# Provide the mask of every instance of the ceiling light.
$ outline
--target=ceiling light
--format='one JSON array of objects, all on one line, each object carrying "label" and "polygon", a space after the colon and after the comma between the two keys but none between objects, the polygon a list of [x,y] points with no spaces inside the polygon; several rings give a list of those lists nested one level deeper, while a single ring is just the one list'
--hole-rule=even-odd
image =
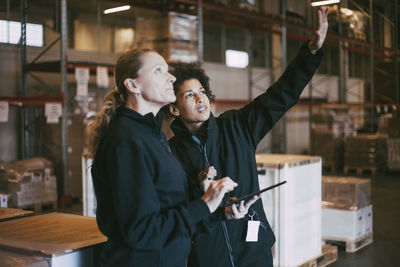
[{"label": "ceiling light", "polygon": [[226,50],[226,54],[225,52],[226,58],[226,65],[229,67],[241,68],[245,68],[248,66],[249,60],[248,53],[243,51],[231,50]]},{"label": "ceiling light", "polygon": [[319,1],[311,2],[311,6],[316,7],[314,6],[319,6],[333,4],[338,3],[341,1],[339,0],[327,0],[325,1]]},{"label": "ceiling light", "polygon": [[104,10],[104,14],[108,14],[122,11],[128,10],[130,9],[130,5],[124,5],[126,6],[121,6],[113,8],[106,9]]}]

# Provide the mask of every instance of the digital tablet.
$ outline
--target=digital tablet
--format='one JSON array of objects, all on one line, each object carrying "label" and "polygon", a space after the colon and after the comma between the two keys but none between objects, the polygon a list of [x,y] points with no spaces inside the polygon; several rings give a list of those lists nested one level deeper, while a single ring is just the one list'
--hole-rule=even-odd
[{"label": "digital tablet", "polygon": [[276,187],[280,186],[286,183],[288,181],[284,181],[279,183],[263,189],[259,191],[255,192],[252,193],[242,197],[238,199],[228,203],[222,206],[223,207],[228,207],[234,204],[238,204],[240,201],[249,199],[250,198],[256,195],[258,195],[262,193],[272,189]]}]

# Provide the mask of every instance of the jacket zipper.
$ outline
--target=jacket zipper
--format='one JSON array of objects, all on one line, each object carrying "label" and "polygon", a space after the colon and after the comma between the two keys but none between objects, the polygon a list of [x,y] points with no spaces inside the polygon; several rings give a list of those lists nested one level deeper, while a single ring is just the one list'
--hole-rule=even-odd
[{"label": "jacket zipper", "polygon": [[[229,233],[228,233],[226,224],[223,220],[221,223],[225,241],[227,248],[229,256],[229,259],[232,267],[235,267],[234,260],[234,258],[232,254],[232,247],[230,242]],[[211,166],[208,160],[208,158],[206,152],[206,145],[205,143],[203,147],[200,140],[197,136],[193,135],[192,134],[192,138],[195,143],[200,151],[202,155],[203,161],[205,163],[206,167],[207,168]]]}]

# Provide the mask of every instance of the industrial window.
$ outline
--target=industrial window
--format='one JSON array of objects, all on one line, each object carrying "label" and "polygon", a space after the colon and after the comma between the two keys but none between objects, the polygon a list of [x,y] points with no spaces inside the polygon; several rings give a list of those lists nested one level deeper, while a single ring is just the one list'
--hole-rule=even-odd
[{"label": "industrial window", "polygon": [[[21,34],[21,23],[14,21],[0,20],[0,43],[18,44],[20,42]],[[26,23],[26,41],[27,45],[32,46],[36,46],[40,47],[43,46],[43,42],[44,36],[43,38],[44,33],[43,26],[44,25],[38,24]]]}]

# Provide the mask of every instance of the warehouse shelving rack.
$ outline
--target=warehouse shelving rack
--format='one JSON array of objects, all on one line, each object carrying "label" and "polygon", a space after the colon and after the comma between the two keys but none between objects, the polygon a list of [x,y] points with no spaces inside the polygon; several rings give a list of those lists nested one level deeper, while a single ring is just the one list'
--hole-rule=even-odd
[{"label": "warehouse shelving rack", "polygon": [[[88,68],[91,75],[95,74],[98,66],[106,67],[109,75],[113,75],[114,71],[114,63],[105,62],[81,61],[72,60],[68,59],[67,50],[67,0],[60,0],[60,36],[49,45],[30,62],[27,62],[26,51],[26,19],[28,7],[27,0],[21,0],[21,40],[20,44],[21,50],[21,65],[23,96],[1,96],[0,101],[6,101],[11,105],[19,106],[24,109],[22,117],[23,123],[21,133],[23,137],[23,141],[22,154],[24,159],[30,156],[29,146],[31,141],[29,136],[40,136],[31,127],[42,114],[40,114],[33,119],[29,118],[26,107],[31,106],[39,107],[44,105],[49,102],[58,102],[62,104],[61,130],[62,171],[61,184],[62,191],[62,195],[60,199],[60,206],[62,206],[70,201],[69,173],[68,166],[69,166],[68,153],[69,144],[68,139],[68,108],[71,100],[68,91],[67,74],[74,73],[76,67]],[[32,72],[45,72],[60,73],[60,83],[61,91],[59,96],[34,96],[28,95],[28,90],[27,75],[29,74],[45,86],[47,84],[37,77],[33,76]],[[50,49],[58,43],[60,43],[60,59],[51,61],[39,61],[41,57],[47,53]]]},{"label": "warehouse shelving rack", "polygon": [[[354,38],[343,36],[341,26],[338,34],[328,32],[326,44],[333,47],[339,48],[339,82],[338,103],[333,103],[332,108],[337,108],[337,104],[346,105],[346,81],[348,74],[346,70],[346,65],[348,60],[348,52],[352,52],[369,55],[369,92],[368,103],[356,105],[359,108],[373,109],[378,106],[389,104],[395,108],[399,106],[400,100],[400,89],[399,82],[400,76],[398,64],[394,64],[394,73],[390,75],[377,67],[376,58],[384,61],[391,60],[398,63],[400,52],[398,45],[398,32],[395,30],[393,48],[381,46],[374,42],[374,23],[373,19],[374,3],[391,5],[395,12],[393,24],[398,26],[398,0],[393,3],[385,0],[364,0],[368,5],[368,12],[363,9],[352,1],[356,8],[367,14],[370,23],[369,40],[359,40]],[[162,10],[175,11],[192,14],[198,14],[199,30],[198,44],[199,56],[203,53],[202,31],[203,18],[208,21],[245,28],[248,32],[258,31],[281,36],[281,56],[279,65],[282,72],[286,65],[286,38],[291,38],[299,40],[306,40],[315,31],[314,27],[298,24],[286,18],[286,0],[280,1],[281,16],[276,16],[215,3],[205,0],[176,0],[172,1],[146,0],[116,0],[114,2],[130,4],[146,8]],[[392,103],[377,103],[376,96],[380,97],[380,93],[375,89],[374,72],[384,73],[394,82],[395,96]],[[273,152],[285,152],[285,137],[284,122],[273,129],[278,132],[273,135]],[[248,66],[249,75],[249,99],[252,99],[252,88],[257,86],[256,81],[259,77],[253,78],[251,59]],[[321,105],[311,99],[313,83],[310,83],[310,101],[308,102],[310,118],[310,129],[312,118],[312,107]],[[251,38],[247,38],[248,49],[251,55]],[[227,105],[230,101],[217,101],[217,105]],[[246,101],[238,101],[232,105],[237,106]],[[346,7],[348,1],[343,1],[342,6]],[[324,104],[324,108],[329,108],[329,104]],[[203,57],[200,56],[200,63]]]},{"label": "warehouse shelving rack", "polygon": [[[60,60],[52,62],[26,63],[26,4],[27,0],[21,0],[22,6],[21,27],[22,31],[21,50],[24,96],[19,96],[19,102],[8,102],[11,104],[20,102],[24,105],[35,104],[41,105],[45,102],[55,100],[63,103],[62,128],[63,186],[63,195],[69,195],[68,176],[68,146],[67,111],[68,104],[67,75],[77,66],[90,68],[92,73],[95,67],[102,64],[90,62],[73,62],[67,59],[67,0],[60,0],[60,16],[61,20],[60,27]],[[198,45],[200,62],[202,62],[203,48],[202,30],[203,24],[203,19],[213,22],[238,26],[251,31],[258,31],[281,36],[282,44],[280,65],[282,69],[286,66],[286,38],[292,38],[304,41],[315,29],[304,25],[299,25],[286,18],[286,0],[281,1],[281,10],[282,16],[275,16],[261,13],[213,3],[205,0],[174,0],[170,1],[160,0],[109,0],[120,3],[125,3],[160,11],[177,11],[192,14],[197,14],[199,22],[199,32]],[[350,51],[370,55],[371,63],[370,69],[371,77],[371,95],[370,104],[374,103],[373,74],[374,70],[373,65],[374,58],[393,59],[396,63],[400,54],[400,50],[380,46],[374,43],[372,38],[368,41],[362,41],[332,33],[328,33],[327,44],[341,48],[341,51]],[[61,95],[55,99],[43,97],[32,99],[27,95],[27,89],[26,76],[28,71],[51,71],[60,73],[61,85]],[[27,155],[28,140],[27,117],[26,111],[24,111],[23,125],[24,147],[23,156]],[[399,69],[395,63],[395,78],[396,96],[394,104],[398,106],[400,96],[399,89]],[[249,99],[252,98],[252,87],[256,86],[255,82],[259,77],[253,79],[250,60],[249,71]],[[344,81],[341,80],[339,103],[345,105],[345,94]],[[394,7],[396,13],[394,24],[398,25],[398,0],[395,0]],[[396,31],[394,43],[394,47],[398,47],[398,35]],[[219,100],[216,104],[225,105],[230,101]],[[320,105],[311,101],[308,103],[311,115],[312,105]],[[373,6],[373,0],[368,0],[371,13]],[[114,67],[106,64],[110,74]],[[341,60],[339,69],[343,69],[343,60]],[[248,43],[249,50],[251,50],[251,39]],[[282,138],[275,142],[281,145]],[[344,75],[338,77],[343,80]],[[57,39],[52,45],[58,41]]]}]

